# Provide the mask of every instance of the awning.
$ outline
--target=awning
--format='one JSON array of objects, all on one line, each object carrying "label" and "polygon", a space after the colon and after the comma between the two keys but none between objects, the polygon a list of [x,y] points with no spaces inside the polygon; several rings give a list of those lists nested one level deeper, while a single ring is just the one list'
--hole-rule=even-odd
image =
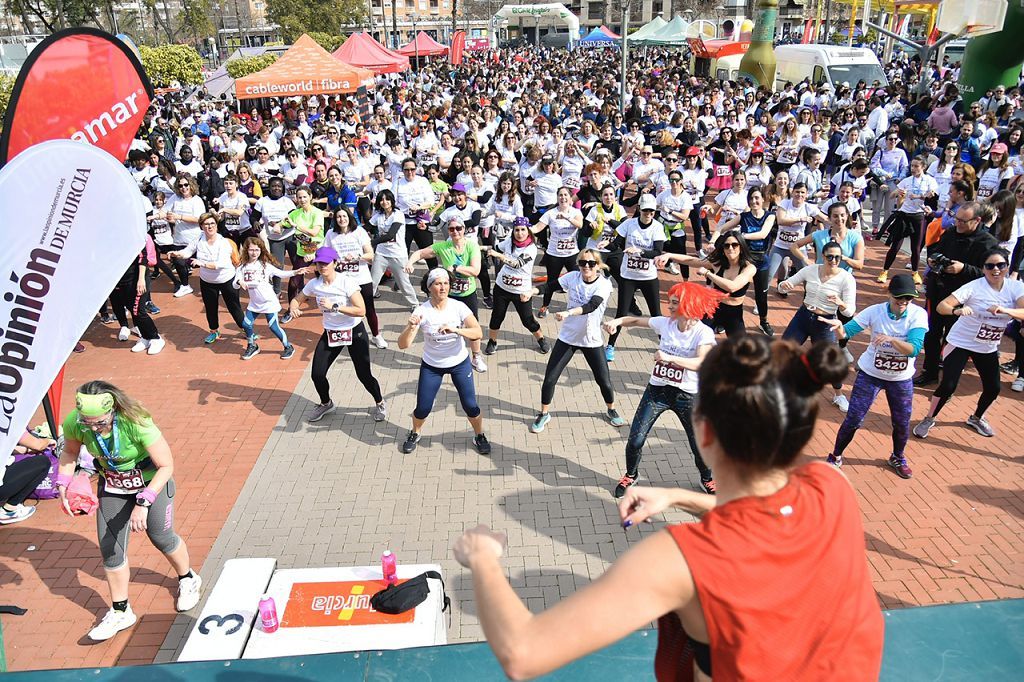
[{"label": "awning", "polygon": [[369,69],[379,74],[400,72],[408,70],[410,65],[407,57],[385,47],[368,34],[359,32],[351,34],[340,47],[333,52],[333,56],[346,64]]},{"label": "awning", "polygon": [[440,44],[425,32],[419,31],[414,40],[398,49],[398,53],[407,57],[441,56],[447,54],[449,50],[447,46]]},{"label": "awning", "polygon": [[275,63],[263,70],[237,79],[235,85],[237,99],[251,99],[263,97],[284,97],[347,93],[356,91],[362,84],[372,84],[375,77],[374,72],[345,64],[334,57],[304,33]]}]

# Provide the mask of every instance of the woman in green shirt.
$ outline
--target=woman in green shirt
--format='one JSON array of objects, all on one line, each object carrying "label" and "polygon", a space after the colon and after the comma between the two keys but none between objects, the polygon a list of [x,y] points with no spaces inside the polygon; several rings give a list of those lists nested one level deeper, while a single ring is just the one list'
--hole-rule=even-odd
[{"label": "woman in green shirt", "polygon": [[95,380],[78,387],[75,408],[62,423],[65,443],[57,478],[61,504],[66,513],[72,514],[65,492],[74,472],[78,455],[83,445],[94,458],[100,477],[97,523],[98,540],[113,606],[88,636],[94,641],[104,641],[135,624],[136,618],[128,603],[130,571],[126,555],[129,532],[146,532],[153,545],[165,555],[179,579],[177,611],[188,611],[198,604],[202,582],[200,576],[191,570],[188,549],[173,527],[174,467],[169,445],[145,408],[118,388],[104,381]]},{"label": "woman in green shirt", "polygon": [[[295,202],[298,207],[291,211],[282,223],[283,229],[294,228],[298,256],[307,262],[311,262],[317,249],[323,245],[325,237],[325,212],[314,206],[312,202],[312,191],[308,185],[303,185],[296,190]],[[293,276],[293,280],[297,280],[297,291],[301,291],[304,281],[304,277],[301,273]],[[287,312],[280,322],[285,323],[291,322],[292,316]],[[288,290],[291,291],[291,283]]]}]

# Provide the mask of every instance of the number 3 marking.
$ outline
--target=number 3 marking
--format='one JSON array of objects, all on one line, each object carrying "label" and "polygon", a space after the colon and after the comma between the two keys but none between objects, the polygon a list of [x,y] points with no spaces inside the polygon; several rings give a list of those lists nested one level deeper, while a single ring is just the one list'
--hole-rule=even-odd
[{"label": "number 3 marking", "polygon": [[211,615],[203,619],[199,625],[198,629],[201,634],[206,635],[211,634],[207,623],[214,622],[218,628],[223,628],[225,624],[230,621],[236,621],[236,624],[226,630],[222,634],[227,635],[231,635],[240,630],[245,621],[240,614],[233,613],[226,616]]}]

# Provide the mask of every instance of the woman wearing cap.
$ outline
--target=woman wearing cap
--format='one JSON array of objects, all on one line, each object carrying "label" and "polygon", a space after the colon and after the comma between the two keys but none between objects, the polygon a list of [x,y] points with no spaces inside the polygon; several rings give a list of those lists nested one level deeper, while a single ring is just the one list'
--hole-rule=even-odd
[{"label": "woman wearing cap", "polygon": [[[655,259],[664,251],[665,231],[661,223],[654,219],[657,209],[657,202],[653,196],[646,194],[640,198],[638,216],[624,222],[616,228],[616,238],[610,243],[602,242],[599,246],[623,254],[620,269],[620,284],[617,301],[617,312],[623,314],[630,310],[635,294],[639,290],[643,296],[650,316],[660,316],[660,287]],[[619,331],[609,337],[605,352],[607,363],[615,360],[615,346]]]},{"label": "woman wearing cap", "polygon": [[538,250],[530,230],[529,220],[524,217],[518,217],[508,237],[495,245],[490,254],[502,267],[496,276],[494,292],[494,304],[490,319],[488,340],[484,353],[491,356],[496,351],[498,335],[509,305],[514,306],[523,325],[534,337],[542,354],[549,352],[548,344],[532,311],[531,296],[533,291],[532,272]]},{"label": "woman wearing cap", "polygon": [[977,200],[983,200],[988,199],[1001,189],[1005,189],[1009,181],[1014,175],[1014,171],[1010,164],[1007,152],[1007,147],[1004,143],[998,142],[991,146],[988,158],[983,162],[977,172],[978,180]]},{"label": "woman wearing cap", "polygon": [[373,417],[376,422],[384,421],[387,415],[386,408],[379,384],[372,372],[369,351],[369,340],[362,319],[367,312],[359,286],[351,278],[341,275],[337,270],[340,260],[338,252],[330,247],[320,247],[314,254],[313,261],[318,273],[290,302],[291,317],[298,318],[302,313],[300,306],[307,297],[314,298],[323,318],[324,331],[315,348],[311,370],[311,377],[319,397],[320,402],[305,420],[310,423],[319,421],[337,409],[330,396],[330,385],[326,374],[343,349],[347,348],[358,379],[375,402]]},{"label": "woman wearing cap", "polygon": [[827,460],[831,465],[842,466],[844,450],[849,446],[880,391],[885,393],[891,417],[893,451],[887,462],[902,478],[910,478],[912,473],[905,456],[905,449],[909,436],[912,410],[914,362],[921,349],[928,326],[927,311],[911,302],[917,295],[917,289],[910,275],[901,274],[893,277],[888,286],[888,301],[870,306],[844,324],[838,319],[827,321],[840,339],[849,339],[866,329],[870,329],[871,337],[866,349],[857,362],[858,372],[851,393],[847,414],[837,433],[834,447]]},{"label": "woman wearing cap", "polygon": [[169,445],[145,408],[118,388],[104,381],[95,380],[78,387],[74,408],[62,424],[65,444],[60,460],[57,478],[61,506],[66,514],[74,515],[65,494],[76,469],[76,461],[84,446],[100,473],[97,519],[98,542],[111,599],[111,608],[88,634],[92,641],[104,641],[135,624],[137,619],[129,604],[130,569],[127,556],[129,533],[146,532],[150,541],[166,558],[178,579],[177,611],[187,611],[198,605],[202,580],[191,568],[188,550],[184,542],[174,531],[174,462]]},{"label": "woman wearing cap", "polygon": [[541,409],[529,429],[534,433],[541,433],[551,418],[549,412],[558,380],[577,350],[582,353],[599,387],[607,408],[606,417],[613,426],[620,427],[627,423],[615,409],[614,396],[606,358],[602,350],[604,345],[601,328],[601,320],[612,292],[611,280],[601,274],[606,268],[598,251],[584,248],[578,255],[577,270],[562,275],[557,282],[567,293],[567,310],[555,313],[555,319],[562,324],[545,370],[541,393]]},{"label": "woman wearing cap", "polygon": [[376,209],[370,222],[376,233],[371,242],[374,254],[371,270],[374,297],[378,296],[379,284],[386,270],[390,270],[408,305],[414,308],[418,303],[416,295],[405,269],[407,258],[406,240],[404,232],[407,228],[405,216],[395,208],[395,195],[389,190],[383,190],[378,193],[375,204]]},{"label": "woman wearing cap", "polygon": [[685,155],[684,166],[681,170],[684,189],[690,197],[694,207],[690,214],[690,224],[693,230],[694,247],[697,252],[701,251],[703,244],[702,237],[710,235],[709,227],[701,209],[705,203],[705,195],[708,173],[702,163],[702,151],[699,147],[691,146],[686,151]]},{"label": "woman wearing cap", "polygon": [[760,188],[769,184],[772,180],[772,174],[770,169],[764,160],[764,148],[761,144],[756,144],[752,147],[748,161],[740,170],[746,177],[746,189]]},{"label": "woman wearing cap", "polygon": [[693,404],[697,391],[697,372],[703,359],[716,343],[713,330],[699,321],[713,314],[724,294],[692,283],[678,283],[668,291],[668,317],[620,317],[604,323],[604,330],[611,335],[622,327],[648,327],[658,334],[659,346],[654,356],[654,365],[650,379],[633,419],[626,447],[626,471],[614,491],[614,498],[621,498],[628,488],[637,483],[643,446],[657,419],[668,409],[675,413],[684,429],[705,493],[714,494],[715,486],[711,471],[700,456],[692,421]]},{"label": "woman wearing cap", "polygon": [[430,271],[427,277],[428,299],[414,310],[399,338],[398,347],[403,350],[410,347],[419,329],[423,329],[424,344],[417,385],[416,406],[413,413],[412,427],[401,447],[402,452],[407,454],[414,451],[421,439],[420,431],[431,411],[444,376],[449,374],[459,396],[460,402],[474,432],[474,446],[481,455],[491,453],[491,446],[483,431],[483,418],[477,400],[470,357],[465,341],[480,341],[482,330],[476,318],[466,305],[449,297],[450,277],[448,270],[437,268]]},{"label": "woman wearing cap", "polygon": [[373,262],[375,256],[369,235],[363,227],[357,225],[354,217],[348,207],[340,207],[333,213],[332,230],[326,236],[325,245],[334,248],[339,255],[339,272],[359,286],[366,310],[366,317],[371,333],[370,341],[377,349],[386,349],[388,345],[381,333],[378,315],[375,310],[372,279],[369,265]]},{"label": "woman wearing cap", "polygon": [[238,294],[233,285],[236,269],[234,262],[234,247],[232,242],[218,233],[218,223],[214,213],[205,213],[200,216],[199,221],[203,236],[182,249],[169,253],[172,258],[186,260],[190,260],[191,264],[199,267],[201,291],[203,303],[210,332],[203,341],[210,345],[220,338],[219,325],[219,297],[223,298],[229,313],[240,329],[244,329],[244,322]]},{"label": "woman wearing cap", "polygon": [[[478,314],[477,279],[481,269],[481,251],[476,241],[467,238],[466,229],[458,217],[453,217],[443,221],[449,234],[449,238],[412,253],[405,267],[406,273],[411,273],[419,260],[437,260],[439,268],[449,272],[449,297],[460,302],[468,307],[475,318]],[[471,340],[472,357],[470,362],[475,370],[482,373],[487,371],[487,366],[481,354],[480,339]]]},{"label": "woman wearing cap", "polygon": [[532,229],[532,233],[536,235],[548,231],[549,235],[544,262],[547,273],[547,282],[543,296],[542,305],[538,313],[539,318],[545,318],[554,293],[560,290],[558,278],[563,269],[568,273],[576,270],[576,255],[579,251],[577,233],[584,223],[581,211],[572,205],[573,195],[568,188],[562,187],[557,190],[557,201],[556,206],[544,212]]},{"label": "woman wearing cap", "polygon": [[982,388],[975,411],[965,422],[983,436],[993,437],[996,433],[983,416],[1000,392],[999,346],[1007,325],[1011,320],[1024,320],[1024,283],[1008,277],[1010,255],[1005,249],[997,248],[986,254],[983,266],[984,276],[962,286],[937,305],[937,312],[942,315],[953,315],[958,318],[947,334],[943,355],[942,378],[932,397],[927,415],[913,430],[914,435],[925,439],[935,423],[935,418],[955,392],[968,359],[972,360],[981,378]]}]

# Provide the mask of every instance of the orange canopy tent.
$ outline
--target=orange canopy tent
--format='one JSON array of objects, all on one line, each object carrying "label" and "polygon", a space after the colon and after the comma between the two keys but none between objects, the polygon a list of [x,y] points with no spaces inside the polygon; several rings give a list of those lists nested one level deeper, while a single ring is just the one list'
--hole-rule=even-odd
[{"label": "orange canopy tent", "polygon": [[408,57],[390,50],[382,45],[371,36],[365,33],[358,32],[350,35],[340,47],[332,53],[334,57],[345,63],[372,70],[379,74],[400,72],[408,70],[410,66]]},{"label": "orange canopy tent", "polygon": [[373,81],[375,74],[371,71],[345,64],[334,57],[304,33],[278,60],[264,70],[237,79],[235,83],[236,96],[239,100],[266,97],[279,97],[347,93],[356,91],[362,84]]},{"label": "orange canopy tent", "polygon": [[421,30],[416,36],[415,39],[399,49],[397,53],[410,57],[440,56],[448,54],[449,48],[439,43],[430,36]]}]

